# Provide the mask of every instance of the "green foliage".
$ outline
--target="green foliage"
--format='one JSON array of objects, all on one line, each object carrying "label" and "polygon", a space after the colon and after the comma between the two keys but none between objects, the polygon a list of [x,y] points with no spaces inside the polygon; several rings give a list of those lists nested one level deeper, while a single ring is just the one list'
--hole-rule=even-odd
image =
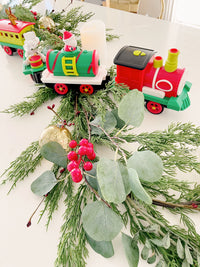
[{"label": "green foliage", "polygon": [[96,252],[106,258],[109,258],[113,256],[114,255],[114,251],[113,246],[111,241],[97,241],[93,239],[86,234],[86,237],[88,242],[95,252]]},{"label": "green foliage", "polygon": [[136,170],[140,179],[144,181],[153,182],[157,181],[161,178],[163,170],[163,164],[161,158],[157,155],[151,151],[137,151],[130,157],[127,164],[128,168],[132,168]]},{"label": "green foliage", "polygon": [[34,142],[19,155],[15,160],[11,162],[9,166],[1,176],[2,177],[6,175],[6,178],[2,181],[2,185],[9,181],[13,183],[9,191],[9,192],[16,186],[17,182],[22,181],[31,173],[33,173],[38,165],[40,164],[42,157],[40,153],[40,149],[39,144],[38,142]]},{"label": "green foliage", "polygon": [[128,262],[130,267],[136,267],[138,266],[139,258],[139,248],[138,248],[136,240],[135,240],[129,236],[123,233],[122,234],[122,242],[125,252]]},{"label": "green foliage", "polygon": [[67,164],[67,155],[66,150],[64,150],[62,146],[59,143],[55,142],[49,142],[45,144],[41,147],[41,148],[40,152],[43,157],[49,161],[54,163],[61,167],[66,168]]},{"label": "green foliage", "polygon": [[134,126],[138,127],[142,123],[144,116],[144,97],[142,93],[140,91],[136,90],[132,90],[125,96],[119,104],[118,113],[119,117],[128,124]]},{"label": "green foliage", "polygon": [[42,86],[38,88],[40,89],[31,96],[26,97],[26,99],[29,101],[24,101],[20,103],[12,105],[8,108],[5,110],[0,112],[11,114],[12,114],[15,116],[22,116],[36,110],[39,107],[46,102],[55,98],[57,95],[53,89]]},{"label": "green foliage", "polygon": [[94,201],[94,202],[87,204],[87,206],[83,209],[82,216],[83,227],[84,229],[90,237],[97,241],[110,241],[114,239],[119,233],[122,228],[123,224],[121,218],[113,211],[102,202],[98,201]]},{"label": "green foliage", "polygon": [[149,205],[152,204],[152,200],[150,196],[147,193],[141,184],[137,173],[134,169],[130,168],[128,170],[129,178],[129,182],[131,190],[135,196],[139,199],[143,201],[147,204]]},{"label": "green foliage", "polygon": [[58,181],[55,176],[55,174],[51,171],[46,171],[36,179],[31,185],[31,189],[33,193],[40,196],[44,196],[45,195],[52,190],[54,186],[58,183]]},{"label": "green foliage", "polygon": [[122,203],[126,198],[126,196],[123,182],[120,170],[117,162],[109,159],[101,158],[97,165],[97,178],[100,189],[103,196],[106,201],[111,202],[118,204]]}]

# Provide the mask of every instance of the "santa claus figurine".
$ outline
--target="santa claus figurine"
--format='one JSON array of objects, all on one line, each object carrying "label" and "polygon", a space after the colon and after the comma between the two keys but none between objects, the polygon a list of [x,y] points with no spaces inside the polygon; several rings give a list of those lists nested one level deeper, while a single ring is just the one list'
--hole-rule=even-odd
[{"label": "santa claus figurine", "polygon": [[74,35],[70,32],[66,31],[63,34],[63,40],[65,44],[64,48],[65,49],[63,50],[68,52],[76,50],[77,42]]}]

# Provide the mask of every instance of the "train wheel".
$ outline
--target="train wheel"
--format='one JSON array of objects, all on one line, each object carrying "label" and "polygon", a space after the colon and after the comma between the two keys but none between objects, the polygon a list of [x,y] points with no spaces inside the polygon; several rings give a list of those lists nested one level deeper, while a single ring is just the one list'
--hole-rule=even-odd
[{"label": "train wheel", "polygon": [[58,83],[54,85],[54,87],[55,91],[59,94],[64,95],[68,92],[68,88],[67,85]]},{"label": "train wheel", "polygon": [[152,101],[148,101],[146,104],[146,106],[147,110],[153,114],[160,114],[164,109],[163,105],[162,105],[159,103],[154,102]]},{"label": "train wheel", "polygon": [[3,48],[6,53],[10,56],[14,55],[13,54],[13,51],[10,47],[6,46],[3,47]]},{"label": "train wheel", "polygon": [[84,94],[88,94],[91,95],[94,91],[94,89],[92,85],[91,85],[83,84],[85,85],[80,85],[80,92]]},{"label": "train wheel", "polygon": [[23,53],[24,53],[23,49],[17,49],[17,52],[20,57],[23,58]]}]

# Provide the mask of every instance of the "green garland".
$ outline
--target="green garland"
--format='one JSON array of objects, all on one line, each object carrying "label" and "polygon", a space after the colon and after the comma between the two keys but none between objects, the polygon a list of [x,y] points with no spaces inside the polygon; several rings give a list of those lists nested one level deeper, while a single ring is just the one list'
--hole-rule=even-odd
[{"label": "green garland", "polygon": [[[47,212],[47,220],[46,227],[48,228],[53,216],[64,196],[65,211],[55,266],[84,267],[88,256],[87,243],[98,253],[107,258],[113,256],[114,252],[112,244],[112,238],[121,232],[121,226],[130,227],[130,235],[121,233],[123,246],[130,266],[138,266],[140,257],[156,267],[169,266],[200,266],[200,236],[196,231],[194,224],[189,216],[189,212],[199,212],[200,198],[200,184],[195,184],[177,179],[177,170],[190,173],[194,171],[200,174],[200,163],[193,153],[200,146],[200,128],[190,123],[183,123],[171,124],[166,130],[135,134],[133,129],[142,123],[144,108],[142,94],[136,90],[130,91],[123,86],[116,85],[112,78],[115,74],[113,69],[110,69],[111,82],[107,84],[105,89],[99,90],[94,95],[82,95],[70,90],[66,96],[60,97],[60,104],[55,112],[54,107],[49,107],[55,114],[52,120],[52,124],[68,125],[73,139],[78,142],[83,138],[94,144],[95,152],[99,144],[113,150],[114,160],[96,157],[93,163],[93,169],[87,173],[81,166],[83,180],[76,189],[69,173],[66,167],[69,162],[66,152],[58,143],[50,142],[40,148],[39,143],[34,142],[14,160],[2,175],[3,179],[2,184],[12,183],[10,191],[21,181],[34,171],[44,157],[53,163],[51,170],[45,172],[33,182],[31,188],[34,193],[41,195],[41,203],[44,202],[44,207],[39,216],[39,222],[43,215]],[[17,116],[22,116],[33,112],[45,102],[53,99],[57,96],[52,89],[40,85],[38,91],[21,103],[13,105],[3,112]],[[158,206],[169,209],[172,213],[180,216],[185,228],[173,225],[159,211]],[[77,24],[77,15],[81,21],[89,18],[91,14],[78,16],[78,8],[72,11],[68,14],[67,21],[71,18],[70,25],[70,30],[76,32]],[[24,19],[27,11],[23,5],[28,2],[33,6],[37,1],[24,1],[22,5],[14,7]],[[136,143],[138,148],[134,153],[125,149],[124,144]],[[64,21],[64,12],[60,14],[51,13],[53,20]],[[51,189],[44,187],[40,184],[41,179],[48,179]],[[98,219],[91,222],[88,218],[95,212]],[[103,235],[102,236],[100,221],[104,223]],[[54,34],[44,30],[41,34]],[[145,160],[145,164],[140,164],[139,159]],[[31,225],[32,215],[28,222],[27,226]],[[142,248],[141,254],[138,248],[139,243]],[[144,169],[150,165],[152,169]],[[172,189],[177,195],[171,194]],[[61,29],[65,23],[60,23]],[[97,228],[94,232],[93,225]],[[59,29],[55,35],[59,35]],[[108,183],[109,178],[112,183]],[[109,226],[113,228],[111,232]],[[102,214],[106,214],[105,218]]]}]

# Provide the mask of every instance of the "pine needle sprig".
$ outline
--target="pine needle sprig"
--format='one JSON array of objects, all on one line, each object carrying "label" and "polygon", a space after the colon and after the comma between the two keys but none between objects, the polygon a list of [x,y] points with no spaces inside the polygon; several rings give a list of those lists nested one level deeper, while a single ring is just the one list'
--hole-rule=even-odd
[{"label": "pine needle sprig", "polygon": [[[16,186],[17,182],[22,181],[26,178],[29,174],[34,172],[36,168],[40,163],[42,159],[42,157],[40,153],[40,149],[38,141],[34,142],[32,142],[30,146],[19,155],[15,160],[10,163],[10,165],[1,176],[2,178],[5,174],[7,176],[6,177],[2,182],[1,184],[4,184],[9,181],[9,182],[13,182],[13,183],[8,193]],[[27,162],[26,163],[26,164],[23,163]]]},{"label": "pine needle sprig", "polygon": [[60,241],[58,247],[58,251],[57,258],[55,262],[56,267],[62,266],[75,267],[73,266],[82,267],[86,266],[85,258],[88,254],[86,246],[86,242],[85,233],[82,226],[80,219],[81,218],[82,210],[87,203],[86,202],[89,193],[88,189],[86,185],[80,185],[78,189],[76,194],[70,198],[67,196],[65,200],[66,210],[64,214],[64,223],[61,228],[61,234]]},{"label": "pine needle sprig", "polygon": [[30,113],[33,112],[44,103],[57,97],[57,95],[53,89],[46,87],[40,87],[39,90],[32,95],[25,98],[29,101],[24,101],[17,104],[12,105],[8,108],[0,112],[4,113],[13,114],[14,117],[19,116],[21,117],[22,116]]}]

